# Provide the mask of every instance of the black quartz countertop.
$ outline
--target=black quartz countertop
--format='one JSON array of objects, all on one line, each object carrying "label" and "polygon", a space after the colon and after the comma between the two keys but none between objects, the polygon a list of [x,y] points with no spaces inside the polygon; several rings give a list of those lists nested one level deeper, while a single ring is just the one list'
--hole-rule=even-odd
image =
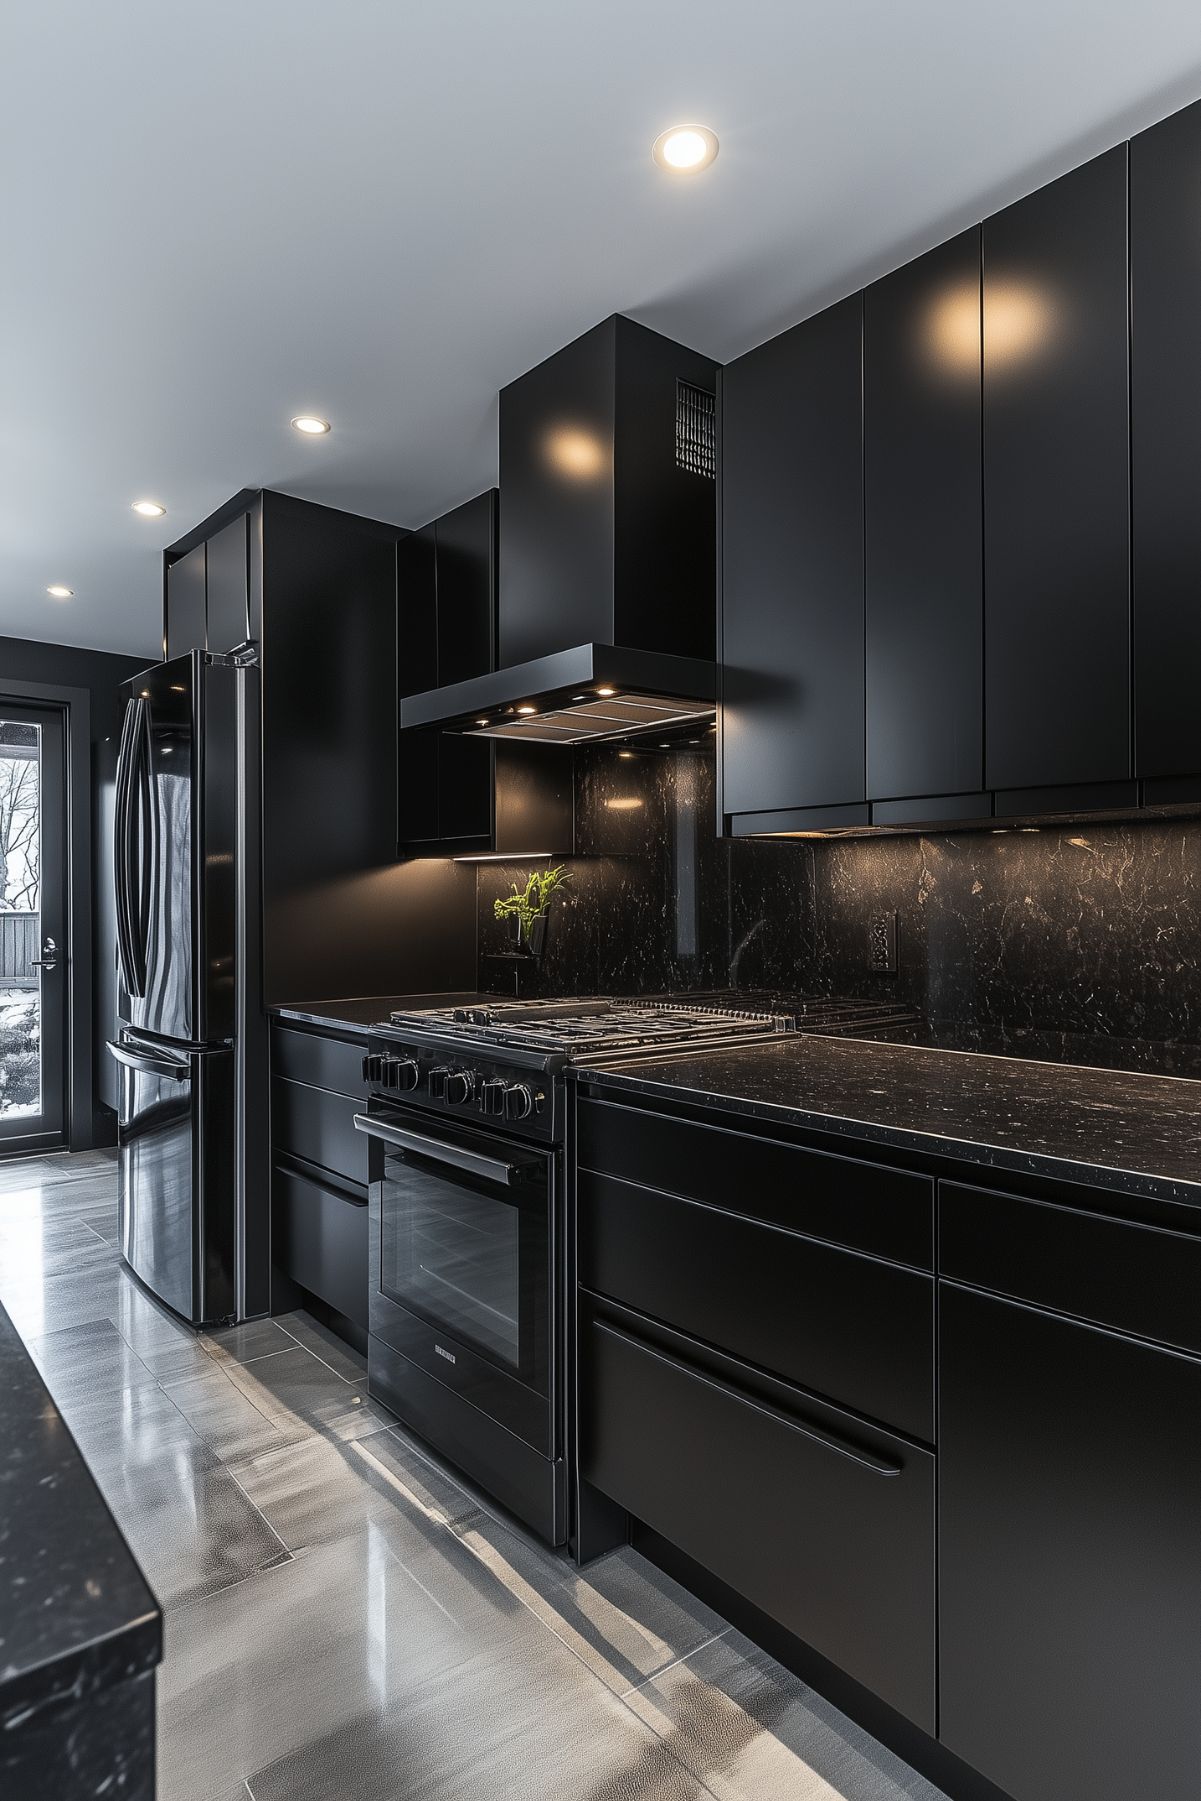
[{"label": "black quartz countertop", "polygon": [[436,993],[349,998],[307,1003],[293,1003],[271,1007],[268,1011],[275,1017],[359,1033],[365,1036],[372,1027],[389,1024],[392,1011],[476,1005],[486,1001],[496,1002],[497,997],[465,992]]},{"label": "black quartz countertop", "polygon": [[1136,1196],[1201,1206],[1201,1081],[856,1040],[800,1036],[606,1068],[602,1061],[571,1071],[577,1080],[663,1100],[670,1099],[1001,1169],[1078,1181]]},{"label": "black quartz countertop", "polygon": [[0,1307],[0,1734],[23,1723],[30,1715],[82,1697],[149,1670],[161,1659],[161,1611],[73,1440],[12,1323]]}]

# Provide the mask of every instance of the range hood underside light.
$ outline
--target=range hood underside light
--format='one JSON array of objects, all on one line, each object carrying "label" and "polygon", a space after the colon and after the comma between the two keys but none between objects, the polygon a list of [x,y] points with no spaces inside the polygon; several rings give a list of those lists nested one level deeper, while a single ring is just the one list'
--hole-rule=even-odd
[{"label": "range hood underside light", "polygon": [[641,694],[556,707],[552,705],[544,712],[501,718],[486,726],[477,725],[464,735],[572,745],[628,736],[642,732],[667,730],[688,723],[709,720],[715,716],[715,704],[694,702],[667,697]]}]

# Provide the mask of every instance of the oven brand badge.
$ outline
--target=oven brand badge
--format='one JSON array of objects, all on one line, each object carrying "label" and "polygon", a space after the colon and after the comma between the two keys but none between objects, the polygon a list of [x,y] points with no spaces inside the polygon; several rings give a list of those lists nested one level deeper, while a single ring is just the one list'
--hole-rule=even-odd
[{"label": "oven brand badge", "polygon": [[435,1342],[434,1347],[436,1354],[452,1364],[457,1362],[456,1356]]}]

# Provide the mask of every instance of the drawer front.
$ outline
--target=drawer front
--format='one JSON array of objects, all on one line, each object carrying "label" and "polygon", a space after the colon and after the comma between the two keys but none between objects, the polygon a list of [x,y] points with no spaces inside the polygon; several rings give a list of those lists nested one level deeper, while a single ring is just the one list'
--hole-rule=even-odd
[{"label": "drawer front", "polygon": [[1043,1307],[1201,1354],[1201,1238],[956,1183],[940,1183],[939,1267],[942,1275]]},{"label": "drawer front", "polygon": [[366,1094],[362,1066],[366,1050],[366,1039],[352,1042],[315,1032],[310,1032],[274,1025],[272,1031],[272,1073],[277,1076],[359,1098]]},{"label": "drawer front", "polygon": [[368,1210],[366,1204],[354,1202],[294,1172],[277,1168],[273,1175],[275,1260],[290,1277],[366,1330],[368,1323]]},{"label": "drawer front", "polygon": [[323,1089],[304,1086],[276,1077],[272,1084],[272,1137],[275,1152],[297,1157],[328,1170],[346,1180],[366,1187],[368,1180],[368,1138],[354,1129],[354,1113],[361,1110],[362,1102]]},{"label": "drawer front", "polygon": [[933,1182],[924,1176],[842,1156],[582,1097],[577,1111],[577,1159],[579,1166],[755,1216],[771,1223],[927,1270],[933,1269]]},{"label": "drawer front", "polygon": [[929,1733],[935,1730],[934,1458],[879,1431],[853,1427],[854,1438],[830,1430],[830,1410],[793,1412],[765,1402],[649,1344],[590,1309],[582,1317],[580,1384],[580,1471],[586,1479]]},{"label": "drawer front", "polygon": [[578,1178],[579,1280],[592,1289],[794,1383],[929,1442],[934,1435],[934,1277],[845,1250],[749,1218],[610,1177],[581,1171]]}]

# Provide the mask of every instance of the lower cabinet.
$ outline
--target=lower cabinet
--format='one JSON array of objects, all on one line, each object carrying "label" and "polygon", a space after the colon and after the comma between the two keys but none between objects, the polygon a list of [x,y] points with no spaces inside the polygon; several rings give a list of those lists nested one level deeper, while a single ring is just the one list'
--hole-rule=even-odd
[{"label": "lower cabinet", "polygon": [[931,1735],[935,1729],[935,1545],[934,1456],[883,1430],[676,1335],[632,1321],[624,1311],[584,1299],[580,1323],[580,1474]]},{"label": "lower cabinet", "polygon": [[1016,1801],[1183,1801],[1201,1792],[1201,1361],[944,1281],[940,1285],[940,1738]]},{"label": "lower cabinet", "polygon": [[365,1332],[368,1324],[368,1207],[365,1199],[352,1198],[320,1181],[317,1177],[280,1166],[275,1167],[273,1201],[276,1261],[294,1281],[313,1293]]},{"label": "lower cabinet", "polygon": [[364,1104],[362,1065],[366,1041],[359,1037],[277,1023],[272,1030],[272,1260],[279,1273],[301,1288],[306,1305],[331,1309],[330,1325],[361,1346],[368,1324],[368,1240],[367,1141],[352,1123]]}]

